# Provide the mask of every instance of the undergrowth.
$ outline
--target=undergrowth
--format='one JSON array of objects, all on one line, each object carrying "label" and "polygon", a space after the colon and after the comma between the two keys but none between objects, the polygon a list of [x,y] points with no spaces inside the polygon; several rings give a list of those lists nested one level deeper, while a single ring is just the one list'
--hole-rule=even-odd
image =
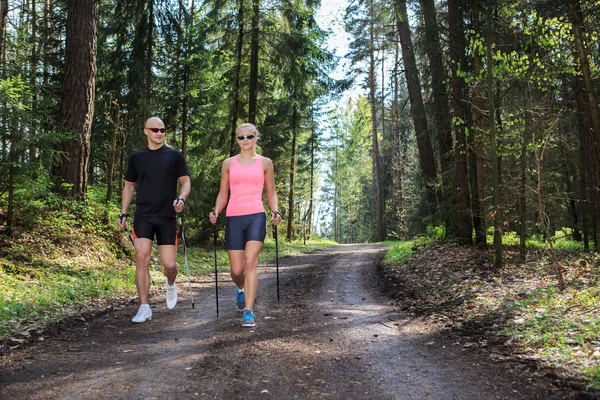
[{"label": "undergrowth", "polygon": [[[490,253],[438,241],[422,239],[418,241],[390,242],[386,260],[385,273],[397,288],[397,299],[402,307],[439,323],[445,328],[464,334],[469,346],[489,346],[493,342],[503,347],[502,354],[513,352],[520,357],[525,356],[575,379],[584,378],[589,388],[600,390],[600,282],[600,255],[578,251],[580,244],[562,237],[557,252],[567,284],[564,292],[558,289],[544,242],[528,241],[528,257],[526,263],[520,263],[516,250],[505,249],[506,262],[502,270],[494,270]],[[478,343],[473,337],[481,337]]]}]

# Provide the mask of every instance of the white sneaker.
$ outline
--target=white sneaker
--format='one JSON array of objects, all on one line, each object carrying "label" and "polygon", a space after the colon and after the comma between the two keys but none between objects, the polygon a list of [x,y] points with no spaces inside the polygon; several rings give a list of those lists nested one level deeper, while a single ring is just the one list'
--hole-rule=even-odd
[{"label": "white sneaker", "polygon": [[177,302],[177,294],[176,283],[175,281],[171,287],[168,283],[168,280],[166,280],[166,301],[168,309],[172,309],[176,306]]},{"label": "white sneaker", "polygon": [[146,321],[147,320],[151,320],[152,318],[152,311],[149,305],[148,304],[144,304],[140,306],[140,307],[137,314],[136,315],[132,320],[133,323],[142,323]]}]

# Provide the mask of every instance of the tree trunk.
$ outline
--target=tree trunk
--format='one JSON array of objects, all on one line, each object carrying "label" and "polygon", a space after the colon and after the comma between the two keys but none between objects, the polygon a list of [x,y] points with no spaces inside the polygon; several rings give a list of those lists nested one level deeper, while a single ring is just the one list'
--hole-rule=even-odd
[{"label": "tree trunk", "polygon": [[402,216],[403,212],[403,202],[402,189],[403,185],[402,176],[402,163],[401,140],[399,92],[399,81],[398,77],[399,73],[400,51],[400,47],[399,32],[395,32],[395,37],[396,41],[395,46],[394,69],[393,75],[394,89],[393,109],[394,115],[394,121],[392,135],[392,160],[391,164],[392,172],[392,188],[391,192],[392,206],[392,216],[394,231],[398,232],[397,239],[401,239],[405,238],[404,232],[405,226]]},{"label": "tree trunk", "polygon": [[17,154],[16,141],[15,134],[11,132],[10,139],[9,159],[10,161],[9,171],[8,186],[8,204],[7,227],[7,233],[14,238],[15,236],[15,212],[14,208],[15,176],[15,166],[17,163]]},{"label": "tree trunk", "polygon": [[[483,118],[484,104],[481,83],[481,55],[476,50],[473,54],[473,74],[475,78],[475,82],[473,95],[474,113],[474,130],[472,147],[474,160],[471,162],[474,174],[472,186],[473,202],[473,208],[475,233],[475,242],[478,247],[487,248],[486,237],[485,214],[485,179],[484,160],[483,137],[484,132],[483,125]],[[472,0],[472,21],[474,33],[476,35],[482,36],[479,20],[479,0]]]},{"label": "tree trunk", "polygon": [[448,19],[451,69],[452,73],[452,105],[454,121],[454,129],[456,140],[455,158],[456,166],[456,212],[458,227],[458,242],[463,245],[472,245],[472,226],[469,203],[470,203],[467,158],[467,142],[465,130],[466,118],[463,99],[464,88],[463,81],[458,74],[464,55],[464,39],[462,32],[462,14],[461,0],[448,0]]},{"label": "tree trunk", "polygon": [[182,110],[181,133],[181,151],[184,156],[187,154],[187,135],[189,114],[188,103],[188,92],[189,68],[188,60],[186,54],[186,65],[184,66],[183,83],[183,89]]},{"label": "tree trunk", "polygon": [[385,240],[385,233],[383,220],[384,208],[381,174],[381,167],[379,153],[379,144],[377,128],[376,102],[375,52],[374,21],[373,0],[369,4],[369,11],[370,17],[369,26],[370,42],[369,47],[370,59],[369,80],[371,111],[372,147],[372,159],[374,179],[375,199],[374,206],[377,223],[377,240],[381,241]]},{"label": "tree trunk", "polygon": [[[581,211],[582,228],[583,236],[584,251],[589,251],[589,237],[588,214],[587,188],[588,186],[586,177],[586,173],[585,162],[583,152],[583,148],[581,147],[578,161],[579,195],[579,200]],[[580,120],[579,125],[579,129],[580,137],[583,130]],[[581,142],[580,138],[580,146],[582,147]]]},{"label": "tree trunk", "polygon": [[148,6],[149,5],[147,17],[148,19],[148,26],[146,42],[145,76],[146,76],[145,83],[145,96],[146,110],[150,110],[150,105],[152,93],[152,78],[153,52],[154,21],[155,16],[154,13],[154,0],[149,0]]},{"label": "tree trunk", "polygon": [[36,158],[37,150],[33,144],[35,141],[33,136],[38,134],[38,117],[38,101],[36,80],[39,60],[38,51],[38,43],[40,43],[37,30],[37,4],[35,0],[31,0],[31,18],[30,22],[31,28],[30,38],[31,44],[30,71],[30,87],[32,92],[31,107],[31,115],[35,116],[30,121],[30,126],[29,133],[30,137],[29,156],[29,161],[33,162]]},{"label": "tree trunk", "polygon": [[291,147],[290,168],[290,182],[288,204],[287,236],[287,239],[290,243],[293,239],[293,230],[294,208],[293,209],[294,201],[294,184],[296,169],[296,144],[297,140],[298,120],[297,110],[295,106],[292,115],[291,125],[292,139]]},{"label": "tree trunk", "polygon": [[417,142],[420,163],[427,190],[427,197],[430,215],[432,222],[435,218],[435,214],[437,199],[435,187],[435,182],[437,178],[437,168],[435,162],[435,157],[429,133],[426,114],[421,92],[421,88],[408,19],[406,0],[396,0],[397,10],[398,14],[397,19],[398,30],[400,35],[403,60],[405,69],[405,75],[411,106],[411,110]]},{"label": "tree trunk", "polygon": [[308,239],[310,239],[312,232],[312,228],[314,200],[314,182],[315,160],[316,145],[318,139],[315,131],[314,112],[315,111],[311,110],[312,121],[311,125],[310,160],[310,187],[309,206],[307,212]]},{"label": "tree trunk", "polygon": [[244,0],[239,0],[239,6],[237,18],[238,30],[238,35],[236,49],[236,63],[234,68],[233,87],[233,97],[230,114],[231,122],[230,151],[229,153],[230,157],[234,155],[235,151],[236,137],[235,130],[236,130],[240,106],[239,93],[241,84],[240,82],[243,49],[244,27]]},{"label": "tree trunk", "polygon": [[107,187],[106,204],[110,203],[112,197],[113,191],[114,171],[115,163],[117,152],[117,139],[119,134],[120,128],[120,119],[121,115],[120,110],[120,106],[117,100],[113,100],[112,104],[114,108],[113,127],[111,134],[110,141],[110,145],[108,161],[107,168]]},{"label": "tree trunk", "polygon": [[494,260],[496,268],[500,269],[503,265],[502,223],[502,211],[499,181],[499,163],[496,128],[495,113],[495,103],[494,98],[495,86],[493,74],[492,43],[492,36],[493,34],[491,12],[489,13],[486,40],[487,87],[488,91],[488,114],[491,158],[492,167],[493,197],[494,209],[493,213],[494,229],[494,243],[495,255]]},{"label": "tree trunk", "polygon": [[259,49],[259,29],[260,7],[259,0],[253,0],[253,9],[251,37],[251,49],[250,72],[250,82],[249,105],[249,122],[255,124],[256,124],[257,110],[258,80]]},{"label": "tree trunk", "polygon": [[531,119],[530,89],[527,79],[525,80],[523,93],[524,97],[524,126],[523,139],[520,158],[520,179],[519,202],[519,214],[520,228],[519,233],[520,239],[519,252],[520,260],[523,264],[526,260],[526,249],[527,227],[527,165],[528,153],[527,149],[532,137],[531,132],[532,126]]},{"label": "tree trunk", "polygon": [[62,193],[83,199],[87,190],[87,175],[90,152],[90,136],[94,110],[94,99],[96,68],[97,27],[99,4],[97,0],[69,0],[66,36],[66,58],[65,69],[62,86],[62,97],[59,112],[59,124],[72,133],[75,137],[61,144],[59,150],[64,151],[67,157],[60,160],[56,170],[58,179],[57,187],[61,188],[62,183],[67,183],[70,187],[63,188]]},{"label": "tree trunk", "polygon": [[[446,85],[448,78],[444,65],[440,43],[435,4],[435,0],[420,0],[423,15],[425,34],[425,47],[429,63],[429,69],[431,76],[431,80],[433,103],[433,118],[435,122],[435,131],[437,138],[440,162],[440,175],[442,180],[441,203],[442,220],[446,225],[446,234],[450,237],[458,236],[457,216],[453,215],[451,204],[451,195],[454,191],[453,177],[450,171],[452,163],[452,151],[453,145],[451,121],[448,93]],[[450,45],[454,44],[450,40]]]},{"label": "tree trunk", "polygon": [[596,96],[593,85],[588,57],[589,54],[585,31],[584,21],[579,0],[569,0],[569,18],[571,22],[574,37],[575,53],[575,57],[581,74],[583,94],[581,99],[587,115],[589,115],[590,129],[585,131],[583,135],[584,143],[584,151],[587,164],[587,172],[591,191],[590,195],[591,205],[590,209],[594,223],[594,228],[595,236],[594,240],[596,252],[600,252],[600,114]]},{"label": "tree trunk", "polygon": [[5,60],[5,47],[7,27],[8,17],[8,0],[0,0],[0,65],[4,66]]}]

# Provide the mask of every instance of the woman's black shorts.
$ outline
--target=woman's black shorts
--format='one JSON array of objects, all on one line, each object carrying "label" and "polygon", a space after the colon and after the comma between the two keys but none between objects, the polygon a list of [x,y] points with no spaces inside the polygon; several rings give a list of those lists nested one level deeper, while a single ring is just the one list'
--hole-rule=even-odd
[{"label": "woman's black shorts", "polygon": [[239,216],[226,217],[226,226],[225,237],[228,250],[245,250],[246,243],[249,241],[257,241],[264,242],[266,235],[266,215],[264,212]]},{"label": "woman's black shorts", "polygon": [[177,233],[176,218],[145,216],[134,215],[133,232],[134,238],[146,238],[152,240],[156,237],[156,239],[158,246],[165,245],[177,245]]}]

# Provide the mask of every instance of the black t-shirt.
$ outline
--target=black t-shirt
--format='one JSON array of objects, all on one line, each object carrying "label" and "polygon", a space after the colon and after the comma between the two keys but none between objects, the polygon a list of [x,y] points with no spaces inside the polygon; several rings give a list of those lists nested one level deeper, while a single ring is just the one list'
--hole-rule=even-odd
[{"label": "black t-shirt", "polygon": [[135,153],[129,158],[128,167],[125,177],[128,182],[137,182],[136,210],[134,215],[143,216],[176,217],[173,202],[177,197],[177,188],[178,178],[190,175],[182,153],[164,145],[156,150],[151,150],[147,147]]}]

